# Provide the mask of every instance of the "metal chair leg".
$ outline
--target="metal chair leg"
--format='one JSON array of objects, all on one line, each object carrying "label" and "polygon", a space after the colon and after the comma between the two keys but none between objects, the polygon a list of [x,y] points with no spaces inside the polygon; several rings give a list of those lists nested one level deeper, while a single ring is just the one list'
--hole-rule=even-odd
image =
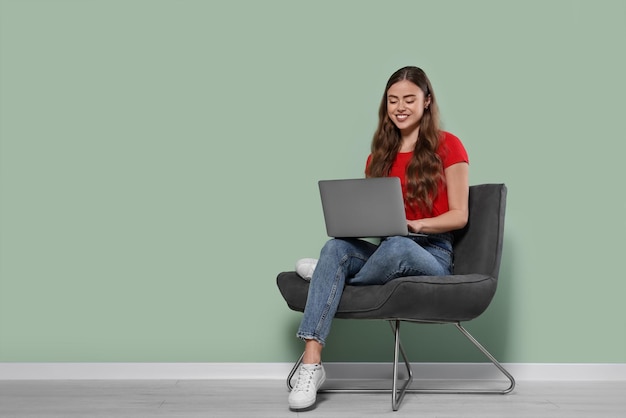
[{"label": "metal chair leg", "polygon": [[459,331],[477,348],[490,360],[493,365],[497,367],[500,372],[508,379],[509,385],[506,389],[499,390],[497,389],[408,389],[407,393],[431,393],[454,394],[508,394],[515,388],[515,381],[512,375],[496,360],[494,356],[479,343],[459,322],[453,323]]},{"label": "metal chair leg", "polygon": [[[400,320],[393,321],[395,322],[389,321],[394,333],[395,346],[394,351],[393,376],[392,391],[392,407],[393,411],[397,411],[413,379],[413,374],[410,363],[401,344],[400,337]],[[399,354],[401,354],[407,371],[407,378],[399,392],[397,391],[399,358]]]},{"label": "metal chair leg", "polygon": [[510,383],[509,387],[503,390],[499,390],[492,391],[488,390],[479,392],[477,393],[493,393],[508,394],[514,389],[515,385],[515,380],[511,374],[498,362],[492,354],[488,351],[458,322],[454,324],[458,330],[477,348],[500,370],[500,372],[506,376]]},{"label": "metal chair leg", "polygon": [[[458,322],[454,324],[459,331],[477,348],[488,358],[509,381],[509,386],[505,389],[501,390],[493,389],[413,389],[409,387],[413,381],[414,376],[411,365],[409,361],[400,339],[400,320],[390,320],[389,322],[394,334],[395,345],[394,350],[393,375],[392,389],[353,389],[349,388],[333,389],[323,389],[319,392],[360,393],[387,393],[391,391],[392,397],[392,407],[393,411],[398,411],[406,393],[435,393],[458,394],[507,394],[514,390],[515,385],[515,381],[513,377],[495,358],[492,354],[488,351]],[[399,390],[398,388],[398,371],[401,355],[407,372],[407,377]],[[302,361],[303,353],[294,365],[287,378],[287,386],[290,392],[293,388],[291,381]]]}]

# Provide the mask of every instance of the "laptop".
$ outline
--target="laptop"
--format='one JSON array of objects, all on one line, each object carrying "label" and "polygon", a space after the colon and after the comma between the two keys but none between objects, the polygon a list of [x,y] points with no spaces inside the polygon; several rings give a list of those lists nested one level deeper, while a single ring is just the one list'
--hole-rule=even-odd
[{"label": "laptop", "polygon": [[400,180],[396,177],[347,179],[337,180],[322,180],[318,182],[321,198],[324,217],[328,236],[338,238],[378,238],[392,236],[425,236],[425,234],[411,233],[408,228]]}]

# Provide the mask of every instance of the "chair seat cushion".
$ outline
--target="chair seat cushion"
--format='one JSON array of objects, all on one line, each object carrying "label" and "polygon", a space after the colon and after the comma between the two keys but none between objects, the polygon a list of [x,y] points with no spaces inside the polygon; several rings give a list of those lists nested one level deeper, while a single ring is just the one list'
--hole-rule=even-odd
[{"label": "chair seat cushion", "polygon": [[[400,319],[421,322],[457,322],[471,320],[482,314],[492,300],[496,290],[497,280],[490,276],[479,274],[470,274],[466,275],[434,276],[415,276],[395,279],[383,285],[354,286],[346,285],[335,317],[357,319]],[[294,272],[281,272],[276,279],[281,293],[290,309],[303,312],[307,299],[309,283]]]}]

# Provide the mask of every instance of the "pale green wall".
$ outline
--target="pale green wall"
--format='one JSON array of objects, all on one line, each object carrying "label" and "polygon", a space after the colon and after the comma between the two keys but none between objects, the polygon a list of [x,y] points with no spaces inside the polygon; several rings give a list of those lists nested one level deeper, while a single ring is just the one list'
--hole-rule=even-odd
[{"label": "pale green wall", "polygon": [[[626,362],[625,254],[626,206],[624,158],[626,2],[620,1],[152,1],[48,1],[0,0],[0,150],[1,156],[0,361],[292,362],[302,347],[294,336],[300,315],[289,310],[274,285],[278,272],[292,269],[297,258],[316,255],[325,238],[316,182],[322,178],[361,176],[386,78],[401,65],[420,65],[428,72],[438,95],[446,128],[462,138],[471,156],[471,183],[504,182],[510,187],[501,285],[490,310],[467,327],[505,362]],[[380,361],[389,359],[391,336],[386,323],[336,321],[327,352],[326,361]],[[413,360],[478,361],[474,354],[455,354],[461,341],[452,328],[404,327]]]}]

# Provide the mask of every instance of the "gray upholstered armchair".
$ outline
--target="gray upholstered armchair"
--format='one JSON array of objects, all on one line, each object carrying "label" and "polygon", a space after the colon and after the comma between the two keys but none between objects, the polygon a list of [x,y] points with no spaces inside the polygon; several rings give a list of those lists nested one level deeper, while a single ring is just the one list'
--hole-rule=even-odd
[{"label": "gray upholstered armchair", "polygon": [[[358,319],[379,319],[389,321],[395,336],[395,345],[392,388],[392,405],[393,411],[397,410],[407,392],[482,393],[510,393],[515,385],[514,377],[460,324],[480,316],[489,305],[496,291],[502,251],[507,188],[504,184],[484,184],[470,187],[469,206],[469,221],[465,228],[455,233],[454,251],[455,257],[454,274],[449,276],[425,276],[398,278],[383,285],[367,286],[346,286],[335,318]],[[502,390],[492,389],[457,390],[453,389],[410,389],[413,376],[410,363],[400,341],[400,325],[401,321],[419,323],[452,324],[480,350],[508,379],[508,387]],[[290,309],[303,312],[306,302],[309,284],[294,272],[283,272],[278,275],[277,284]],[[402,386],[398,388],[399,355],[402,355],[407,372],[407,377]],[[291,380],[301,361],[301,357],[296,363],[287,379],[287,385],[291,390]],[[333,391],[359,392],[364,391],[382,391],[378,389],[334,389]]]}]

